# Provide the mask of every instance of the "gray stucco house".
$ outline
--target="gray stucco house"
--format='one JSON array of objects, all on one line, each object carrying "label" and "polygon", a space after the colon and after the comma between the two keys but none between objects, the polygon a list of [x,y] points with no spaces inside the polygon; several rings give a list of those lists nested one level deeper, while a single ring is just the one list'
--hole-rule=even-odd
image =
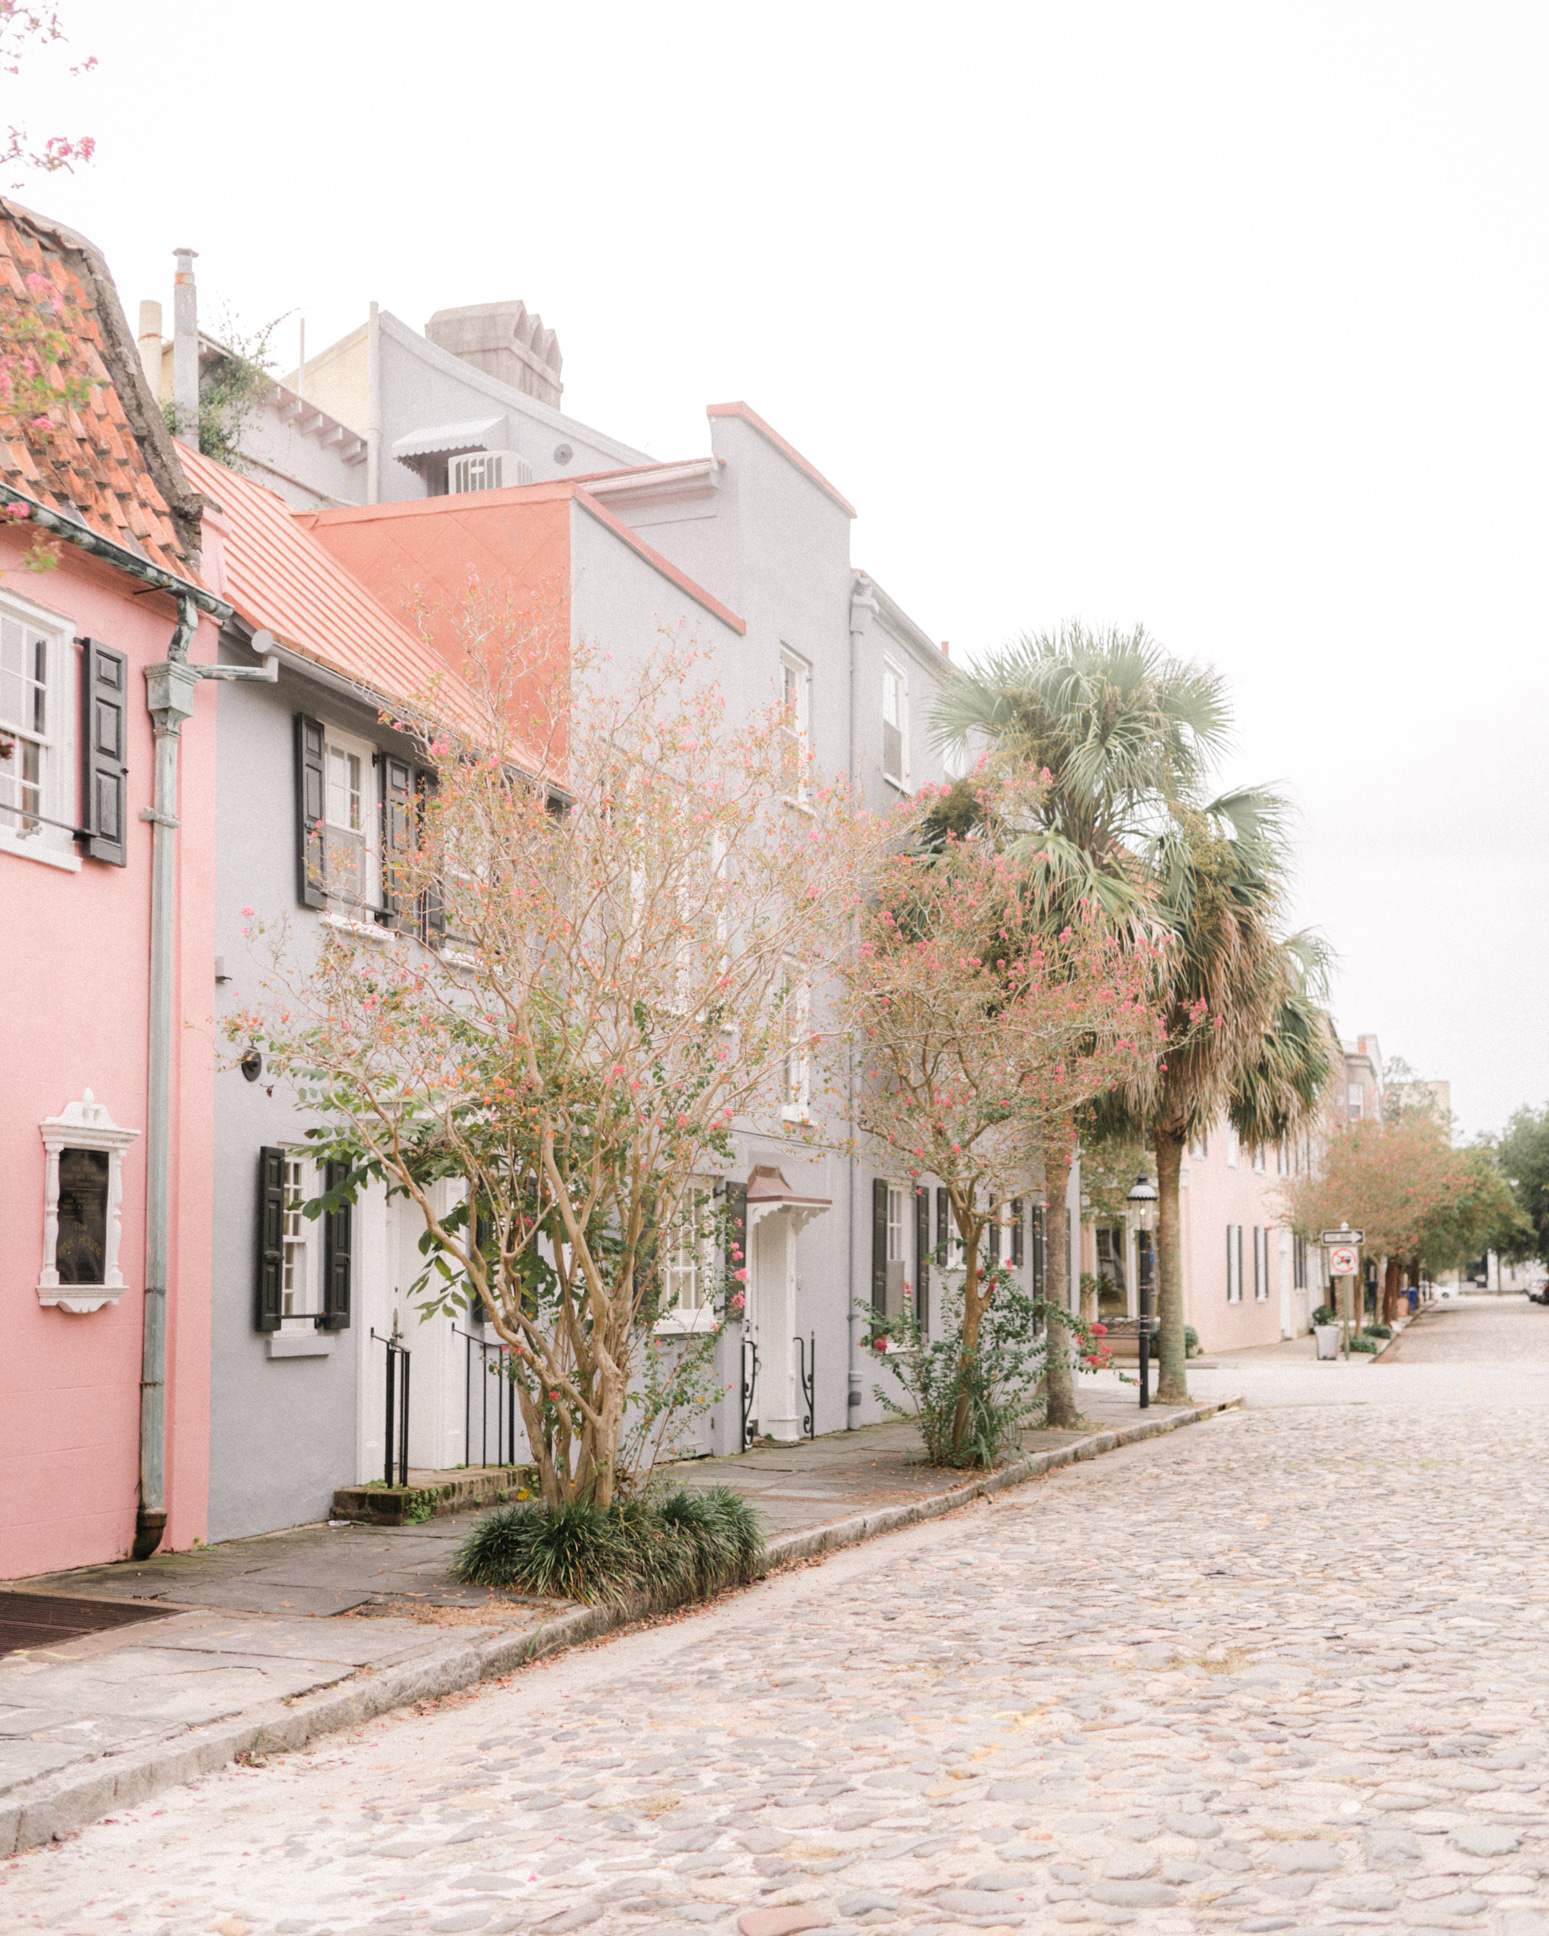
[{"label": "gray stucco house", "polygon": [[[435,318],[436,342],[380,315],[290,381],[363,443],[357,502],[340,501],[340,469],[321,446],[313,491],[305,474],[278,481],[275,449],[243,479],[195,459],[198,485],[221,504],[228,533],[216,583],[240,613],[225,649],[252,664],[243,629],[272,633],[281,666],[277,685],[223,688],[220,721],[218,1001],[240,998],[251,923],[286,919],[296,928],[348,917],[309,901],[298,857],[318,802],[362,902],[379,896],[383,812],[413,753],[380,719],[384,700],[419,688],[439,662],[402,616],[405,578],[433,584],[464,542],[490,571],[530,572],[536,543],[562,594],[571,635],[627,654],[681,620],[711,654],[733,712],[784,699],[823,770],[853,772],[878,807],[943,774],[928,726],[947,656],[850,557],[851,506],[822,474],[744,403],[710,408],[708,454],[664,464],[569,419],[558,409],[558,345],[515,304]],[[435,1471],[492,1458],[482,1328],[465,1318],[421,1320],[407,1293],[419,1266],[417,1213],[368,1192],[340,1222],[300,1229],[293,1204],[316,1191],[299,1144],[307,1126],[277,1089],[233,1071],[218,1077],[211,1538],[228,1537],[324,1517],[334,1488],[380,1475],[385,1457],[385,1339],[397,1331],[414,1349],[409,1463]],[[861,1161],[812,1154],[795,1140],[747,1131],[709,1189],[747,1193],[750,1284],[742,1335],[728,1325],[716,1361],[727,1396],[698,1426],[696,1450],[736,1450],[746,1427],[784,1440],[876,1420],[876,1366],[860,1351],[859,1305],[894,1306],[907,1283],[927,1324],[939,1317],[945,1197]],[[1042,1217],[1029,1192],[1005,1244],[1030,1289],[1041,1279]],[[663,1318],[664,1332],[699,1322],[689,1301]],[[306,439],[283,452],[292,472],[305,471]]]}]

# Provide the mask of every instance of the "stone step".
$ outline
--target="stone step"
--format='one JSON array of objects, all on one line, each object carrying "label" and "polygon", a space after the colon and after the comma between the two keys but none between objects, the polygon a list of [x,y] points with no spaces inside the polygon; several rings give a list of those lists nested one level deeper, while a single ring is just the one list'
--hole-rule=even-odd
[{"label": "stone step", "polygon": [[410,1471],[406,1486],[386,1486],[380,1481],[335,1490],[332,1517],[379,1525],[400,1525],[458,1513],[486,1505],[513,1503],[536,1494],[537,1474],[531,1466],[490,1466],[439,1471]]}]

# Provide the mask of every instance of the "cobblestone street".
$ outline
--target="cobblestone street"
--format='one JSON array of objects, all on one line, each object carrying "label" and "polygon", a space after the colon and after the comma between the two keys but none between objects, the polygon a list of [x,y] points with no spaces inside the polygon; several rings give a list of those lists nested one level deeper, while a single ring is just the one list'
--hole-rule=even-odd
[{"label": "cobblestone street", "polygon": [[[1062,1472],[977,1507],[776,1578],[694,1614],[572,1653],[417,1714],[391,1716],[303,1753],[214,1775],[4,1866],[0,1921],[8,1930],[298,1936],[363,1929],[447,1932],[708,1931],[775,1936],[812,1928],[1200,1931],[1473,1930],[1488,1936],[1549,1936],[1549,1616],[1544,1549],[1549,1433],[1542,1410],[1478,1404],[1330,1403],[1239,1412]],[[1549,1315],[1517,1303],[1489,1320],[1535,1342]]]}]

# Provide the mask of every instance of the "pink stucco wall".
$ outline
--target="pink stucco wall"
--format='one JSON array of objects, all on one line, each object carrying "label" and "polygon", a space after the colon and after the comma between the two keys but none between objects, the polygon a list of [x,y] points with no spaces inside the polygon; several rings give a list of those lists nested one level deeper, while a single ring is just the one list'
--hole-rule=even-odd
[{"label": "pink stucco wall", "polygon": [[[138,817],[153,798],[153,746],[142,668],[165,659],[175,617],[171,603],[66,547],[59,569],[40,575],[19,567],[24,541],[7,530],[0,533],[0,585],[67,618],[75,636],[91,636],[129,655],[128,866],[120,868],[85,859],[75,873],[0,850],[0,899],[7,945],[0,1008],[0,1364],[0,1472],[8,1510],[0,1518],[0,1577],[16,1578],[124,1556],[132,1540],[136,1512],[145,1219],[148,961],[151,828]],[[168,1546],[185,1547],[204,1532],[208,1469],[214,901],[215,689],[203,685],[183,734],[177,968],[174,992],[174,1106],[169,1274],[167,1441]],[[117,1304],[86,1315],[40,1307],[36,1290],[43,1251],[44,1151],[38,1125],[90,1088],[121,1125],[141,1132],[125,1157],[120,1267],[128,1287]],[[214,661],[214,627],[206,620],[189,656]],[[79,667],[72,728],[79,751]]]},{"label": "pink stucco wall", "polygon": [[[1206,1157],[1191,1149],[1185,1154],[1183,1168],[1187,1181],[1180,1193],[1183,1245],[1185,1318],[1198,1332],[1201,1350],[1215,1352],[1272,1343],[1281,1339],[1283,1316],[1288,1316],[1287,1334],[1296,1336],[1307,1329],[1307,1297],[1292,1290],[1282,1254],[1280,1197],[1285,1182],[1277,1173],[1276,1152],[1266,1150],[1264,1170],[1255,1169],[1253,1153],[1244,1146],[1237,1151],[1235,1166],[1229,1160],[1231,1145],[1224,1125],[1218,1122],[1210,1132]],[[1227,1302],[1226,1232],[1228,1224],[1242,1225],[1242,1294],[1239,1302]],[[1268,1270],[1264,1297],[1254,1297],[1252,1228],[1268,1227]],[[1282,1287],[1289,1291],[1288,1312],[1282,1302]]]}]

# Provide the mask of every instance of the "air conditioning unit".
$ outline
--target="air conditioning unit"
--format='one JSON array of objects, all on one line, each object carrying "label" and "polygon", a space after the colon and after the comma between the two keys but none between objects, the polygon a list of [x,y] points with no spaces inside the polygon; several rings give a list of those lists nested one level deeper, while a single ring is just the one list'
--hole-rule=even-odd
[{"label": "air conditioning unit", "polygon": [[508,451],[480,451],[453,457],[448,461],[448,495],[459,495],[528,484],[534,480],[531,465],[517,453]]}]

